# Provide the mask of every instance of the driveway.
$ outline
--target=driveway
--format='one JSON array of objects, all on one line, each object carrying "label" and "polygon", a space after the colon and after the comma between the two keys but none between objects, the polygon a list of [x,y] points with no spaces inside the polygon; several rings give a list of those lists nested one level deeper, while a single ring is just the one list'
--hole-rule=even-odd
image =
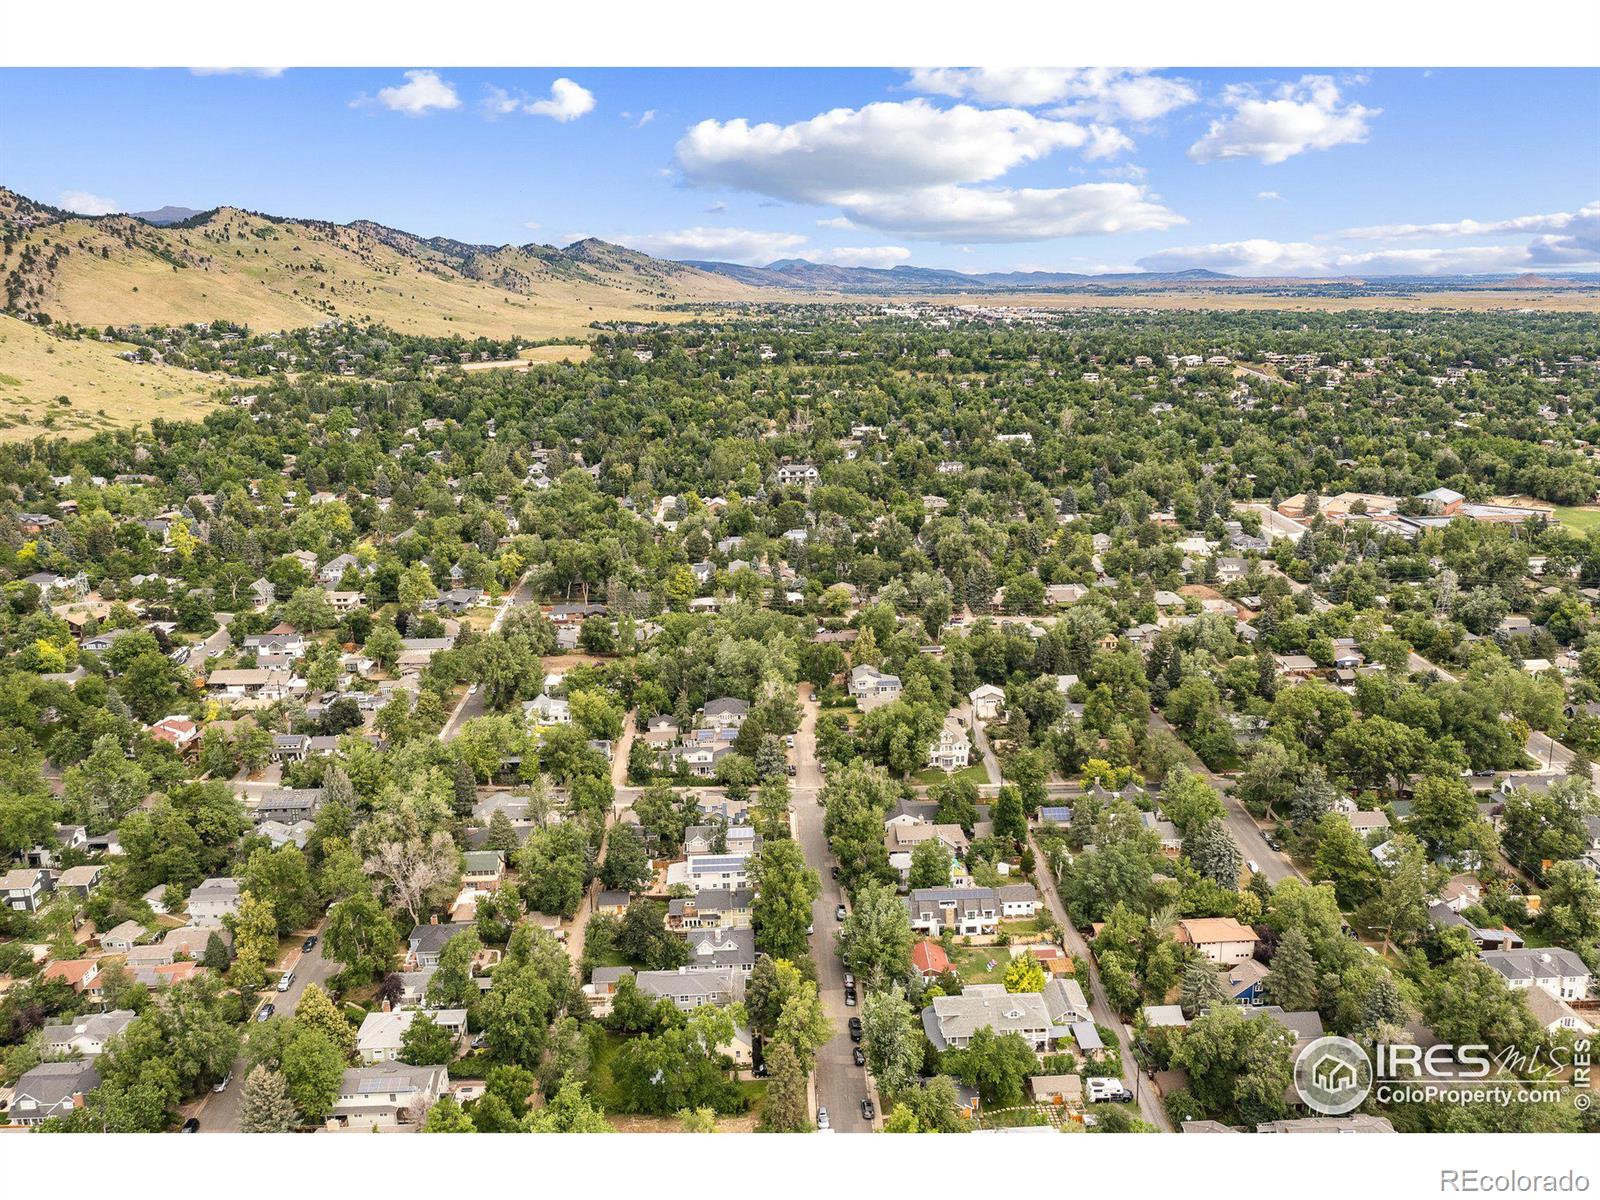
[{"label": "driveway", "polygon": [[859,1107],[863,1098],[875,1097],[864,1068],[854,1066],[847,1022],[861,1010],[845,1006],[843,992],[843,966],[837,951],[836,936],[841,924],[834,918],[837,905],[845,902],[841,886],[830,877],[833,860],[823,829],[823,811],[816,801],[823,782],[815,753],[815,728],[819,705],[809,696],[804,702],[794,753],[797,772],[791,794],[795,817],[795,835],[809,864],[821,878],[821,892],[812,909],[814,933],[810,940],[812,957],[816,964],[819,993],[826,1012],[835,1029],[835,1036],[818,1051],[814,1076],[816,1103],[828,1110],[831,1127],[840,1132],[870,1132],[873,1126],[862,1118]]},{"label": "driveway", "polygon": [[1092,1015],[1097,1024],[1113,1031],[1119,1044],[1124,1072],[1124,1084],[1133,1090],[1143,1119],[1163,1132],[1173,1132],[1173,1127],[1151,1083],[1142,1076],[1135,1060],[1130,1039],[1120,1017],[1109,1004],[1086,942],[1069,920],[1043,853],[1030,832],[1028,841],[1041,868],[1037,873],[1041,893],[1064,933],[1065,948],[1074,958],[1080,969],[1077,976],[1081,984],[1087,976],[1087,989]]}]

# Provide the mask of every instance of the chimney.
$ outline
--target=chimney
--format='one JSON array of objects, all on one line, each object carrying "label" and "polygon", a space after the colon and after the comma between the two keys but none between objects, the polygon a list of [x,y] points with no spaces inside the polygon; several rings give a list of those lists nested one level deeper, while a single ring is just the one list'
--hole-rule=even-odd
[{"label": "chimney", "polygon": [[433,925],[438,924],[438,914],[430,914],[429,923]]},{"label": "chimney", "polygon": [[387,1013],[391,1011],[392,1007],[391,1002],[387,999],[383,999],[381,1007],[381,1011]]}]

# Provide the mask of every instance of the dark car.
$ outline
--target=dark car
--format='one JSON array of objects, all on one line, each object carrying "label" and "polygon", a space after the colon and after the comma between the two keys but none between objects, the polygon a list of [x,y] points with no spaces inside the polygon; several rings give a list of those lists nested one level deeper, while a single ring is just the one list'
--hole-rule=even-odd
[{"label": "dark car", "polygon": [[255,1020],[258,1022],[263,1022],[271,1018],[275,1012],[275,1007],[272,1003],[267,1003],[257,1012]]},{"label": "dark car", "polygon": [[844,996],[846,1005],[852,1007],[856,1006],[857,1002],[857,993],[854,987],[845,989]]},{"label": "dark car", "polygon": [[860,1111],[864,1120],[871,1122],[875,1116],[875,1108],[870,1098],[863,1098],[860,1103]]},{"label": "dark car", "polygon": [[862,1022],[860,1018],[854,1016],[849,1018],[848,1025],[849,1034],[850,1038],[853,1043],[859,1043],[862,1039]]},{"label": "dark car", "polygon": [[180,1127],[179,1133],[197,1133],[201,1127],[198,1118],[192,1117],[184,1122]]},{"label": "dark car", "polygon": [[319,940],[317,934],[312,934],[306,938],[302,944],[302,953],[310,953],[316,946]]},{"label": "dark car", "polygon": [[857,1046],[852,1050],[854,1062],[857,1067],[864,1067],[866,1063],[865,1052],[861,1047]]},{"label": "dark car", "polygon": [[786,772],[788,776],[793,777],[797,775],[797,768],[795,764],[786,764]]},{"label": "dark car", "polygon": [[837,880],[840,874],[840,869],[837,865],[833,865],[830,869],[830,874],[832,879]]}]

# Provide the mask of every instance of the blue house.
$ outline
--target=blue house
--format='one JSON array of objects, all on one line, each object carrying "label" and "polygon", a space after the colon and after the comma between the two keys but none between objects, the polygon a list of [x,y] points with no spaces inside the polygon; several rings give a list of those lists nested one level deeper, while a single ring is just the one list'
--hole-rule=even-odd
[{"label": "blue house", "polygon": [[1223,987],[1234,1002],[1242,1006],[1258,1006],[1267,1002],[1263,986],[1269,971],[1264,965],[1253,959],[1246,959],[1227,968]]}]

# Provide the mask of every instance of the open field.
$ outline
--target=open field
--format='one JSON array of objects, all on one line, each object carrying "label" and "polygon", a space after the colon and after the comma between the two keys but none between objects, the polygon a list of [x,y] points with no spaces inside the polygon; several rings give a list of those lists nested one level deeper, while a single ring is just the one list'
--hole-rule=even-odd
[{"label": "open field", "polygon": [[525,371],[532,365],[560,362],[580,363],[593,356],[593,347],[585,345],[546,345],[522,349],[515,360],[500,360],[462,364],[462,370],[469,372],[477,372],[499,369]]},{"label": "open field", "polygon": [[1049,308],[1253,311],[1261,310],[1314,311],[1392,310],[1407,311],[1499,311],[1600,312],[1600,292],[1560,289],[1524,291],[1469,290],[1427,293],[1320,296],[1204,289],[1171,289],[1130,294],[1054,293],[990,293],[895,296],[895,302],[913,304],[957,304]]},{"label": "open field", "polygon": [[0,440],[21,441],[46,433],[82,438],[105,429],[125,427],[157,417],[176,419],[201,416],[214,405],[212,394],[227,378],[154,365],[129,363],[118,356],[129,346],[88,340],[61,340],[30,324],[10,317],[0,317]]}]

